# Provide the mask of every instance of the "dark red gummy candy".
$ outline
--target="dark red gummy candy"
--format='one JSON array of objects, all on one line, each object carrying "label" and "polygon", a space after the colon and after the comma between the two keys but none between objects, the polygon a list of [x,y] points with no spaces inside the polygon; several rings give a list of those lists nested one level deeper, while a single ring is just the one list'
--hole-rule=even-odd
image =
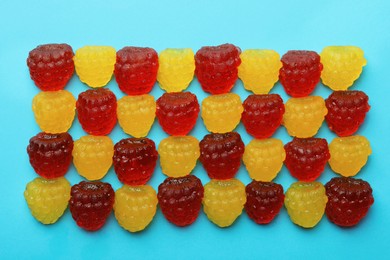
[{"label": "dark red gummy candy", "polygon": [[192,224],[198,217],[201,207],[204,194],[204,189],[200,180],[195,175],[187,175],[187,176],[175,178],[169,177],[158,187],[158,195],[157,195],[160,207],[167,220],[178,226],[186,226]]},{"label": "dark red gummy candy", "polygon": [[313,181],[319,177],[324,170],[327,162],[330,158],[330,155],[326,139],[320,138],[294,138],[293,140],[285,145],[286,157],[284,162],[293,177],[297,178],[300,181]]},{"label": "dark red gummy candy", "polygon": [[335,91],[326,99],[325,103],[328,110],[328,114],[324,117],[330,129],[335,132],[338,136],[342,136],[342,137],[351,135],[355,133],[364,121],[366,114],[370,109],[370,105],[368,103],[368,96],[364,92],[360,91]]},{"label": "dark red gummy candy", "polygon": [[133,47],[125,47],[116,53],[116,61],[114,73],[119,87],[122,91],[129,95],[140,95],[149,93],[152,89],[156,81],[159,64],[158,61],[158,54],[153,48]]},{"label": "dark red gummy candy", "polygon": [[122,140],[115,144],[114,148],[113,165],[119,180],[125,184],[130,185],[143,185],[147,183],[151,177],[155,168],[158,156],[154,142],[150,139],[146,138],[128,138]]},{"label": "dark red gummy candy", "polygon": [[240,48],[232,44],[224,44],[217,46],[209,46],[203,47],[199,50],[197,52],[195,56],[195,64],[196,66],[195,73],[203,90],[212,94],[217,94],[228,93],[234,85],[238,77],[238,67],[241,63],[240,55],[241,51]]},{"label": "dark red gummy candy", "polygon": [[117,105],[117,101],[116,97],[113,92],[108,89],[104,88],[100,88],[96,89],[91,89],[83,92],[79,94],[78,99],[76,105],[78,118],[83,129],[88,133],[92,135],[106,135],[110,133],[115,126],[117,121],[117,115],[116,111]]},{"label": "dark red gummy candy", "polygon": [[290,96],[295,97],[303,97],[307,96],[313,92],[315,88],[315,86],[319,83],[322,69],[323,69],[323,65],[320,61],[320,56],[316,52],[312,51],[308,51],[292,50],[283,55],[281,59],[282,65],[279,75],[279,79],[285,90]]},{"label": "dark red gummy candy", "polygon": [[252,94],[247,97],[243,104],[244,109],[241,120],[247,132],[254,137],[258,139],[267,138],[271,137],[281,124],[285,110],[282,98],[278,94],[274,94],[258,95]]},{"label": "dark red gummy candy", "polygon": [[47,179],[51,179],[60,177],[64,176],[67,172],[72,160],[73,140],[70,134],[66,133],[52,134],[42,132],[31,138],[27,147],[27,153],[28,153],[30,162],[36,173],[43,177]]},{"label": "dark red gummy candy", "polygon": [[271,182],[263,182],[254,180],[246,186],[246,192],[247,200],[245,204],[245,209],[249,217],[253,220],[258,224],[267,224],[271,222],[276,216],[280,211],[282,207],[284,202],[284,198],[283,187],[279,184]]},{"label": "dark red gummy candy", "polygon": [[101,228],[105,223],[113,207],[115,199],[115,193],[110,184],[98,181],[91,182],[83,181],[71,187],[71,197],[69,203],[70,211],[74,220],[75,220],[78,226],[89,231],[95,231]]},{"label": "dark red gummy candy", "polygon": [[198,101],[196,96],[190,92],[174,92],[170,93],[165,93],[157,100],[157,104],[156,115],[159,122],[164,131],[170,135],[186,135],[192,130],[196,123],[198,116],[200,110]]},{"label": "dark red gummy candy", "polygon": [[200,143],[200,160],[207,173],[210,178],[215,179],[228,179],[233,178],[239,169],[241,163],[241,159],[245,150],[245,146],[241,139],[240,135],[236,132],[229,132],[224,134],[214,133],[206,135]]},{"label": "dark red gummy candy", "polygon": [[349,177],[334,177],[325,186],[328,199],[325,212],[329,220],[337,225],[347,227],[357,225],[366,215],[374,202],[374,199],[372,193],[372,189],[369,183],[363,180]]},{"label": "dark red gummy candy", "polygon": [[40,89],[44,91],[54,91],[63,89],[74,73],[74,63],[73,58],[74,54],[71,46],[67,44],[46,44],[44,45],[39,45],[29,53],[27,60],[27,65],[29,68],[31,78]]}]

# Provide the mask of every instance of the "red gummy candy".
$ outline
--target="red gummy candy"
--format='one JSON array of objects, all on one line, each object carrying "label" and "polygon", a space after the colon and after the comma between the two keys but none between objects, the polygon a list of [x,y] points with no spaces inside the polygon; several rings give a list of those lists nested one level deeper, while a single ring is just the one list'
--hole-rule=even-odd
[{"label": "red gummy candy", "polygon": [[213,179],[221,179],[221,180],[233,178],[239,169],[241,163],[241,159],[244,152],[245,146],[241,139],[240,135],[236,132],[229,132],[224,134],[214,133],[206,135],[200,143],[200,158],[199,158],[209,177]]},{"label": "red gummy candy", "polygon": [[328,114],[324,117],[330,129],[336,133],[337,135],[342,137],[349,136],[355,133],[364,121],[366,114],[370,109],[370,105],[368,103],[368,96],[364,92],[360,91],[335,91],[326,99],[325,104],[328,110]]},{"label": "red gummy candy", "polygon": [[196,96],[190,92],[174,92],[170,93],[165,93],[157,100],[157,104],[156,115],[159,122],[164,131],[170,135],[186,135],[192,130],[196,123],[198,116],[200,110],[198,101]]},{"label": "red gummy candy", "polygon": [[319,83],[322,69],[323,69],[323,65],[320,61],[320,56],[316,52],[312,51],[302,51],[292,50],[294,51],[289,51],[281,57],[282,64],[282,68],[280,70],[279,79],[285,90],[290,96],[295,97],[304,97],[310,95],[314,90],[316,85]]},{"label": "red gummy candy", "polygon": [[320,138],[294,138],[293,140],[285,145],[286,157],[284,162],[293,177],[297,178],[300,181],[313,181],[319,177],[324,170],[326,163],[330,159],[330,155],[328,145],[326,139]]},{"label": "red gummy candy", "polygon": [[281,124],[285,110],[282,98],[277,94],[256,95],[252,94],[247,97],[243,104],[244,110],[242,114],[242,122],[247,132],[254,137],[258,139],[268,138],[271,137]]},{"label": "red gummy candy", "polygon": [[157,52],[153,48],[131,47],[125,47],[116,53],[116,61],[114,73],[117,82],[120,89],[128,95],[136,95],[147,94],[152,90],[157,78],[157,73],[159,65]]},{"label": "red gummy candy", "polygon": [[42,132],[31,138],[28,146],[27,147],[27,153],[28,153],[30,162],[36,173],[43,177],[47,179],[51,179],[60,177],[64,176],[67,172],[72,160],[73,140],[71,136],[67,133],[51,134]]},{"label": "red gummy candy", "polygon": [[228,93],[234,85],[238,77],[238,67],[241,63],[240,55],[241,51],[238,47],[232,44],[224,44],[217,46],[209,46],[203,47],[199,50],[197,52],[195,56],[195,64],[196,66],[195,73],[203,90],[212,94],[217,94]]},{"label": "red gummy candy", "polygon": [[27,59],[27,64],[29,68],[31,78],[40,89],[44,91],[54,91],[63,89],[72,76],[74,72],[73,52],[72,47],[67,44],[46,44],[44,45],[40,45],[31,51]]},{"label": "red gummy candy", "polygon": [[279,184],[271,182],[263,182],[254,180],[246,186],[246,192],[247,200],[245,205],[245,209],[249,217],[253,220],[258,224],[267,224],[271,222],[276,216],[280,211],[282,207],[284,202],[284,198],[283,187]]},{"label": "red gummy candy", "polygon": [[157,195],[160,207],[167,220],[178,226],[186,226],[192,224],[198,217],[201,207],[204,194],[204,189],[200,180],[195,175],[187,175],[187,176],[175,178],[169,177],[158,187],[158,195]]},{"label": "red gummy candy", "polygon": [[114,168],[119,180],[125,184],[130,185],[143,185],[147,183],[151,177],[155,168],[158,156],[154,142],[150,139],[146,138],[129,138],[120,140],[114,147],[114,153],[113,160]]},{"label": "red gummy candy", "polygon": [[71,187],[71,197],[69,203],[70,211],[74,220],[75,220],[78,226],[89,231],[95,231],[101,228],[105,223],[113,207],[115,197],[115,193],[110,184],[98,181],[91,182],[83,181]]},{"label": "red gummy candy", "polygon": [[79,94],[78,99],[76,105],[77,110],[78,118],[83,129],[88,133],[92,135],[106,135],[110,133],[115,126],[117,119],[117,112],[116,114],[117,102],[116,97],[113,92],[108,89],[104,88],[99,88],[95,89],[91,89],[83,92]]}]

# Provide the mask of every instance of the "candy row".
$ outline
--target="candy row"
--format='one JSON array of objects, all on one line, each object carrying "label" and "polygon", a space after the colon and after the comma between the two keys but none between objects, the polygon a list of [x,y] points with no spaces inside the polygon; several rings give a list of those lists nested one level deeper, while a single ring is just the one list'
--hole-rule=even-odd
[{"label": "candy row", "polygon": [[192,80],[195,74],[203,90],[212,94],[228,93],[233,87],[238,77],[243,81],[245,88],[257,94],[267,94],[279,79],[288,94],[294,97],[302,97],[310,95],[322,77],[323,83],[334,90],[347,90],[360,75],[366,63],[363,52],[360,48],[353,46],[333,46],[325,47],[320,55],[313,51],[289,51],[280,58],[279,54],[272,50],[263,50],[259,49],[242,51],[238,47],[231,44],[203,47],[194,54],[191,49],[167,49],[158,54],[153,48],[131,47],[125,47],[117,52],[113,47],[105,46],[86,46],[78,49],[74,55],[72,47],[66,44],[45,44],[37,47],[30,52],[27,61],[31,77],[35,83],[41,90],[48,91],[60,90],[65,87],[75,70],[81,81],[93,88],[105,86],[114,74],[120,89],[128,95],[137,95],[149,93],[157,80],[161,88],[169,92],[179,92],[185,90]]}]

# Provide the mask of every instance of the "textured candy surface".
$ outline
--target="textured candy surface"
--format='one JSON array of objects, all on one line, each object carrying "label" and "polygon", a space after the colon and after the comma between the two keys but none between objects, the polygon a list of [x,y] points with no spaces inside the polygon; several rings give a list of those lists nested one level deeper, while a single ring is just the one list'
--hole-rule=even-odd
[{"label": "textured candy surface", "polygon": [[243,82],[245,89],[252,91],[256,94],[268,94],[274,85],[278,80],[279,74],[279,70],[282,66],[279,54],[272,50],[253,49],[249,49],[242,52],[240,56],[242,62],[238,68],[238,76]]},{"label": "textured candy surface", "polygon": [[267,224],[271,222],[276,216],[280,211],[283,205],[284,199],[283,187],[279,184],[268,182],[253,181],[246,186],[246,193],[247,199],[245,205],[245,209],[249,217],[253,220],[258,224]]},{"label": "textured candy surface", "polygon": [[116,60],[114,74],[119,87],[122,91],[129,95],[136,95],[147,94],[152,90],[157,78],[157,72],[159,68],[158,54],[153,48],[133,47],[124,47],[116,53]]},{"label": "textured candy surface", "polygon": [[138,232],[144,230],[151,222],[156,212],[158,202],[156,192],[150,185],[130,186],[125,185],[119,189],[115,193],[115,199],[114,210],[115,216],[120,226],[127,230],[131,232]]},{"label": "textured candy surface", "polygon": [[228,132],[230,133],[218,134],[219,133],[205,135],[199,144],[200,148],[200,160],[207,173],[210,178],[215,179],[229,179],[233,178],[239,169],[241,163],[241,159],[244,153],[245,146],[241,139],[240,135],[236,132]]},{"label": "textured candy surface", "polygon": [[208,131],[215,133],[224,133],[232,131],[236,128],[240,121],[243,108],[240,97],[239,95],[232,93],[226,93],[228,94],[213,95],[205,98],[202,102],[202,108],[201,115],[203,119],[205,125]]},{"label": "textured candy surface", "polygon": [[304,97],[310,95],[314,90],[316,85],[319,83],[322,69],[323,69],[323,65],[320,61],[320,56],[316,52],[312,51],[306,51],[294,50],[288,52],[282,56],[281,61],[283,65],[280,70],[279,79],[285,90],[287,94],[293,97]]},{"label": "textured candy surface", "polygon": [[342,137],[337,137],[333,139],[329,146],[331,157],[329,161],[329,164],[333,171],[345,177],[354,176],[360,171],[363,166],[367,163],[368,157],[372,152],[369,141],[364,136],[354,135],[356,136]]},{"label": "textured candy surface", "polygon": [[84,136],[74,142],[73,157],[73,162],[76,168],[78,173],[85,178],[89,180],[98,180],[102,178],[106,175],[112,164],[112,159],[114,151],[114,145],[111,139],[107,136],[99,136],[87,135],[89,136]]},{"label": "textured candy surface", "polygon": [[251,178],[257,181],[261,181],[268,182],[273,180],[277,175],[280,171],[283,165],[286,155],[283,145],[282,141],[278,139],[271,138],[261,140],[255,139],[251,140],[245,148],[245,151],[243,157],[243,161],[249,174]]},{"label": "textured candy surface", "polygon": [[160,124],[164,131],[170,135],[186,135],[192,130],[196,123],[198,117],[199,111],[199,104],[196,95],[190,92],[173,92],[171,93],[164,93],[161,97],[157,99],[157,105],[156,116]]},{"label": "textured candy surface", "polygon": [[158,151],[160,158],[160,163],[162,170],[164,174],[170,177],[181,177],[190,174],[193,169],[195,168],[197,160],[200,156],[199,141],[195,137],[189,136],[171,136],[166,138],[161,141],[158,147]]},{"label": "textured candy surface", "polygon": [[113,207],[115,197],[115,193],[110,184],[98,181],[90,182],[83,181],[71,187],[71,197],[69,203],[70,211],[74,220],[75,220],[78,226],[89,231],[95,231],[103,227]]},{"label": "textured candy surface", "polygon": [[326,190],[326,194],[328,197],[328,202],[326,206],[326,214],[329,220],[338,225],[347,227],[357,225],[366,215],[374,202],[374,199],[372,193],[372,189],[369,183],[361,179],[356,179],[348,177],[334,177],[325,186]]},{"label": "textured candy surface", "polygon": [[39,177],[28,183],[24,192],[24,197],[27,203],[32,215],[40,222],[44,224],[53,224],[62,216],[68,205],[68,202],[70,198],[70,191],[71,187],[69,182],[63,177],[49,180]]},{"label": "textured candy surface", "polygon": [[79,121],[83,129],[88,133],[92,135],[106,135],[110,133],[115,126],[117,119],[117,102],[115,94],[111,90],[104,88],[99,89],[90,89],[79,94],[78,99],[76,105],[77,109],[77,113]]},{"label": "textured candy surface", "polygon": [[328,199],[325,193],[325,188],[321,183],[317,182],[295,182],[290,186],[285,195],[285,206],[292,222],[296,224],[305,228],[311,228],[318,224],[323,216]]},{"label": "textured candy surface", "polygon": [[348,136],[354,134],[358,130],[360,126],[364,121],[366,114],[370,109],[370,105],[368,103],[368,96],[364,92],[360,91],[335,91],[324,101],[328,110],[328,114],[326,115],[325,119],[330,129],[335,132],[339,136]]},{"label": "textured candy surface", "polygon": [[366,64],[366,59],[364,58],[364,54],[363,50],[358,47],[354,46],[329,46],[324,48],[320,55],[321,55],[321,61],[324,67],[321,76],[322,81],[324,85],[326,85],[333,90],[347,90],[353,84],[355,80],[359,78],[363,68]]},{"label": "textured candy surface", "polygon": [[326,139],[320,138],[294,138],[293,140],[285,145],[286,157],[285,164],[292,176],[296,178],[300,181],[313,181],[319,177],[324,170],[326,164],[330,157],[328,145]]},{"label": "textured candy surface", "polygon": [[241,120],[247,132],[254,137],[259,139],[271,137],[282,123],[284,113],[285,109],[282,98],[277,94],[267,94],[263,95],[249,95],[243,104],[244,109]]},{"label": "textured candy surface", "polygon": [[166,219],[177,226],[186,226],[192,224],[197,219],[202,205],[202,201],[204,194],[204,189],[200,180],[195,175],[187,175],[187,176],[175,178],[169,177],[158,187],[158,196],[159,205]]},{"label": "textured candy surface", "polygon": [[110,80],[112,76],[114,70],[114,66],[116,62],[116,51],[113,47],[107,46],[84,46],[76,51],[74,58],[76,72],[82,82],[93,88],[102,87],[106,85]]},{"label": "textured candy surface", "polygon": [[27,64],[29,68],[31,78],[40,89],[44,91],[51,91],[60,90],[64,88],[72,76],[74,72],[73,52],[72,47],[67,44],[43,44],[30,51],[27,60]]},{"label": "textured candy surface", "polygon": [[153,140],[146,138],[128,138],[122,140],[115,144],[113,160],[114,168],[119,180],[125,184],[130,185],[145,185],[151,177],[155,168],[158,155]]},{"label": "textured candy surface", "polygon": [[285,113],[283,119],[283,124],[286,128],[289,135],[292,136],[302,138],[307,138],[316,135],[322,124],[327,113],[327,109],[324,101],[322,97],[316,96],[308,96],[310,97],[298,98],[291,98],[286,102],[285,107]]},{"label": "textured candy surface", "polygon": [[192,49],[188,48],[178,49],[168,48],[159,53],[159,62],[160,66],[158,72],[157,77],[160,87],[164,90],[168,92],[179,92],[185,90],[191,82],[194,76],[195,66],[194,54]]},{"label": "textured candy surface", "polygon": [[231,44],[225,44],[217,46],[209,46],[203,47],[196,52],[195,59],[196,68],[195,73],[200,84],[203,90],[212,94],[220,94],[229,92],[234,85],[238,77],[238,67],[241,63],[240,55],[241,51],[238,47]]},{"label": "textured candy surface", "polygon": [[36,95],[33,99],[32,104],[32,108],[34,115],[36,121],[42,131],[48,133],[60,133],[67,132],[71,126],[75,115],[76,101],[72,94],[65,90],[58,90],[60,91],[41,92]]},{"label": "textured candy surface", "polygon": [[245,186],[242,182],[237,179],[231,179],[227,180],[212,180],[204,186],[203,209],[210,221],[219,226],[220,227],[227,227],[233,224],[236,219],[241,215],[243,207],[246,202]]},{"label": "textured candy surface", "polygon": [[118,100],[117,105],[117,115],[119,124],[125,133],[138,138],[147,136],[153,124],[155,117],[156,107],[156,103],[153,96],[147,94],[142,95],[132,96],[125,96]]}]

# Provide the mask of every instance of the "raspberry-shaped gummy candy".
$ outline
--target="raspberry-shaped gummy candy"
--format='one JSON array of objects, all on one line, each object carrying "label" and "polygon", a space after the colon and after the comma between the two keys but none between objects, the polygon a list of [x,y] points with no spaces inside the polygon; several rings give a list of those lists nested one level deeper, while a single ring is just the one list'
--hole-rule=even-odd
[{"label": "raspberry-shaped gummy candy", "polygon": [[76,101],[72,94],[68,91],[64,90],[58,90],[60,91],[41,92],[36,95],[33,99],[32,108],[34,115],[36,121],[42,131],[48,133],[60,133],[67,132],[71,126],[75,115]]},{"label": "raspberry-shaped gummy candy", "polygon": [[285,111],[285,109],[282,98],[277,94],[266,94],[264,95],[249,95],[243,104],[244,110],[242,114],[242,122],[247,132],[254,137],[259,139],[264,138],[268,138],[272,136],[281,124],[283,119],[283,115]]},{"label": "raspberry-shaped gummy candy", "polygon": [[329,146],[331,157],[329,161],[329,164],[333,171],[343,176],[347,177],[356,175],[367,162],[369,156],[372,152],[369,141],[363,136],[355,135],[357,136],[341,137],[337,137],[333,139]]},{"label": "raspberry-shaped gummy candy", "polygon": [[246,186],[246,199],[245,209],[249,217],[253,220],[258,224],[267,224],[271,222],[276,216],[280,211],[283,205],[284,199],[283,187],[279,184],[271,182],[252,181],[251,183]]},{"label": "raspberry-shaped gummy candy", "polygon": [[290,217],[293,223],[294,223],[305,228],[311,228],[318,224],[323,216],[328,199],[325,193],[325,188],[321,183],[317,182],[295,182],[290,186],[285,195],[285,206]]},{"label": "raspberry-shaped gummy candy", "polygon": [[298,98],[291,98],[286,102],[285,107],[285,113],[283,119],[283,124],[286,128],[289,135],[292,136],[302,138],[312,137],[312,136],[316,135],[322,124],[327,113],[327,109],[325,105],[325,102],[322,97],[316,96],[308,96],[310,97]]},{"label": "raspberry-shaped gummy candy", "polygon": [[164,93],[157,101],[157,106],[156,115],[159,122],[164,131],[170,135],[186,135],[192,130],[196,123],[198,117],[199,111],[199,104],[196,95],[190,92],[175,92],[171,93]]},{"label": "raspberry-shaped gummy candy", "polygon": [[112,210],[115,198],[115,192],[109,183],[99,182],[101,181],[89,182],[83,181],[71,187],[71,197],[69,203],[70,211],[74,220],[75,220],[78,226],[89,231],[95,231],[101,228],[105,223]]},{"label": "raspberry-shaped gummy candy", "polygon": [[244,153],[245,146],[241,139],[240,135],[236,132],[228,132],[230,133],[218,134],[219,133],[205,135],[200,144],[200,160],[202,164],[210,178],[215,179],[228,179],[233,178],[239,169],[241,163],[241,159]]},{"label": "raspberry-shaped gummy candy", "polygon": [[246,197],[245,186],[242,182],[237,179],[230,179],[228,180],[212,180],[204,186],[204,191],[203,208],[209,220],[220,227],[227,227],[233,224],[236,219],[241,215],[242,211],[246,202]]},{"label": "raspberry-shaped gummy candy", "polygon": [[328,114],[326,115],[325,119],[330,129],[335,132],[339,136],[348,136],[353,134],[357,131],[360,126],[364,121],[366,114],[370,109],[370,105],[368,103],[368,96],[364,92],[360,91],[335,91],[326,99],[325,103],[328,110]]},{"label": "raspberry-shaped gummy candy", "polygon": [[279,74],[279,70],[282,66],[279,54],[272,50],[253,49],[249,49],[242,52],[240,56],[241,60],[241,64],[238,68],[238,76],[243,82],[245,89],[252,91],[256,94],[268,94],[274,85],[278,80]]},{"label": "raspberry-shaped gummy candy", "polygon": [[40,222],[44,224],[50,224],[54,223],[62,216],[68,205],[68,202],[70,198],[70,193],[71,187],[69,182],[63,177],[58,178],[54,179],[46,179],[39,177],[28,183],[24,192],[24,197],[30,209],[32,215]]},{"label": "raspberry-shaped gummy candy", "polygon": [[157,79],[157,72],[159,68],[158,55],[156,51],[152,48],[134,47],[124,47],[116,53],[116,60],[114,74],[119,87],[122,91],[129,95],[137,95],[149,93],[152,89]]},{"label": "raspberry-shaped gummy candy", "polygon": [[199,141],[195,137],[189,136],[171,136],[166,138],[161,141],[158,147],[158,151],[160,158],[160,163],[162,170],[164,174],[170,177],[181,177],[190,174],[193,169],[195,168],[197,160],[200,156]]},{"label": "raspberry-shaped gummy candy", "polygon": [[320,56],[316,52],[312,51],[304,51],[294,50],[288,52],[282,56],[281,60],[283,65],[280,71],[279,77],[280,81],[284,88],[287,94],[293,97],[304,97],[310,95],[314,91],[315,87],[319,82],[323,66],[320,61]]},{"label": "raspberry-shaped gummy candy", "polygon": [[325,212],[329,220],[337,225],[347,227],[357,225],[366,215],[374,202],[374,199],[372,193],[372,189],[369,183],[361,179],[356,179],[348,177],[334,177],[325,186],[326,190],[326,194],[328,197],[328,201]]},{"label": "raspberry-shaped gummy candy", "polygon": [[74,142],[73,157],[73,162],[79,174],[89,180],[98,180],[102,178],[106,175],[112,164],[112,159],[114,151],[114,145],[112,141],[109,137],[105,136],[99,136],[87,135],[89,136],[84,136]]},{"label": "raspberry-shaped gummy candy", "polygon": [[43,44],[30,51],[27,60],[27,64],[29,68],[31,78],[40,89],[44,91],[51,91],[60,90],[64,88],[72,76],[74,72],[73,52],[72,47],[67,44]]},{"label": "raspberry-shaped gummy candy", "polygon": [[220,94],[229,92],[233,87],[238,77],[238,67],[241,63],[240,55],[241,51],[238,47],[232,44],[224,44],[217,46],[209,46],[203,47],[199,50],[197,52],[195,56],[195,62],[196,66],[195,73],[203,90],[212,94]]},{"label": "raspberry-shaped gummy candy", "polygon": [[224,133],[232,131],[236,128],[240,121],[243,108],[240,97],[239,95],[232,93],[226,93],[228,94],[213,95],[205,98],[202,102],[202,108],[201,115],[203,119],[205,125],[208,131],[216,133]]},{"label": "raspberry-shaped gummy candy", "polygon": [[79,94],[76,106],[79,121],[83,129],[88,133],[94,135],[106,135],[110,133],[115,126],[117,119],[117,102],[115,94],[111,90],[104,88],[99,89],[90,89]]},{"label": "raspberry-shaped gummy candy", "polygon": [[187,226],[193,223],[197,219],[202,205],[202,201],[204,194],[204,189],[200,180],[195,175],[187,175],[187,176],[175,178],[170,177],[165,179],[163,183],[159,185],[158,190],[158,195],[157,195],[160,207],[162,212],[168,221],[178,226]]},{"label": "raspberry-shaped gummy candy", "polygon": [[192,49],[188,48],[178,49],[168,48],[159,53],[159,62],[160,66],[158,72],[157,77],[160,87],[164,90],[168,92],[179,92],[185,90],[191,82],[194,76],[195,65],[194,54]]},{"label": "raspberry-shaped gummy candy", "polygon": [[366,64],[366,59],[364,58],[364,54],[363,50],[358,47],[354,46],[329,46],[324,48],[320,55],[321,55],[321,61],[324,67],[322,72],[321,77],[323,84],[327,86],[333,90],[346,90],[353,85],[354,81],[357,80],[362,72],[363,68]]},{"label": "raspberry-shaped gummy candy", "polygon": [[47,179],[51,179],[60,177],[64,176],[67,172],[71,163],[72,159],[73,139],[68,133],[52,134],[42,132],[31,138],[27,147],[27,152],[29,156],[30,162],[36,173],[43,177]]},{"label": "raspberry-shaped gummy candy", "polygon": [[156,192],[151,186],[147,185],[131,186],[125,185],[119,189],[115,193],[115,199],[114,210],[115,216],[120,226],[127,230],[131,232],[136,232],[144,230],[151,222],[156,212],[158,202]]},{"label": "raspberry-shaped gummy candy", "polygon": [[326,164],[330,157],[328,145],[326,139],[320,138],[295,138],[290,142],[285,145],[286,157],[285,164],[292,176],[296,178],[300,181],[313,181],[319,177],[324,170]]},{"label": "raspberry-shaped gummy candy", "polygon": [[115,144],[113,160],[114,168],[119,180],[125,184],[130,185],[142,185],[146,184],[153,174],[156,164],[158,156],[153,140],[146,138],[128,138],[122,140]]},{"label": "raspberry-shaped gummy candy", "polygon": [[261,181],[268,182],[273,180],[277,175],[280,171],[283,165],[286,155],[283,145],[282,141],[278,139],[271,138],[261,140],[255,139],[251,140],[249,144],[245,147],[245,151],[243,157],[243,161],[249,174],[251,178],[257,181]]},{"label": "raspberry-shaped gummy candy", "polygon": [[74,58],[76,72],[82,82],[93,88],[102,87],[106,85],[110,80],[112,76],[114,70],[114,66],[116,62],[116,51],[113,47],[107,46],[84,46],[76,51]]}]

